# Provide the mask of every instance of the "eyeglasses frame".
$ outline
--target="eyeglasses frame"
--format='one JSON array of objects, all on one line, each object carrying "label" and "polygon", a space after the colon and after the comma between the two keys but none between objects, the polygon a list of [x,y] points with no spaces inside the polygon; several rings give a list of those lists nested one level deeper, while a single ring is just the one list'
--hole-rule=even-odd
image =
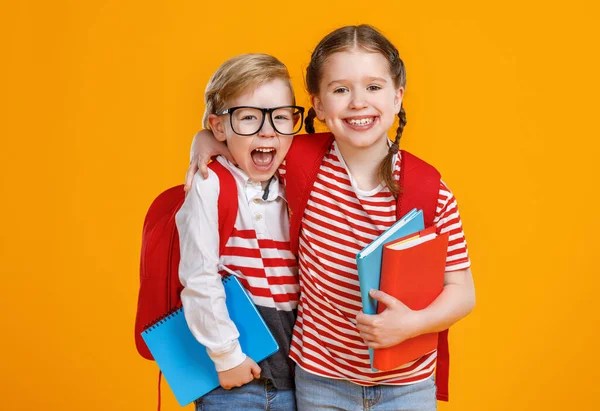
[{"label": "eyeglasses frame", "polygon": [[[251,136],[257,134],[261,130],[264,125],[265,120],[268,113],[270,122],[275,132],[282,135],[293,135],[299,133],[302,129],[304,118],[305,108],[301,106],[291,105],[287,105],[285,106],[281,106],[269,108],[265,108],[250,106],[240,106],[232,107],[228,108],[216,113],[217,116],[228,114],[230,114],[230,124],[233,132],[238,135],[243,136]],[[238,133],[234,128],[233,124],[232,115],[236,110],[245,108],[254,109],[261,111],[263,115],[262,117],[262,121],[257,131],[253,133],[247,134]],[[290,133],[283,133],[279,131],[275,125],[273,120],[272,115],[274,111],[283,108],[291,108],[295,109],[299,111],[301,116],[300,121],[300,126],[298,131]]]}]

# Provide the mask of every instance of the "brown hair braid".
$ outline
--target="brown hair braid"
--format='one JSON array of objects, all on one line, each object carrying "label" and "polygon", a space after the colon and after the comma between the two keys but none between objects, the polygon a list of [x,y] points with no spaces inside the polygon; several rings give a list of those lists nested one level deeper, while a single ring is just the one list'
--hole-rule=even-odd
[{"label": "brown hair braid", "polygon": [[399,123],[394,141],[390,147],[386,156],[382,161],[379,168],[379,177],[386,185],[395,197],[397,197],[401,190],[393,175],[393,160],[395,155],[399,150],[399,144],[403,130],[407,122],[405,110],[402,106],[400,112],[398,113]]},{"label": "brown hair braid", "polygon": [[311,134],[315,133],[314,122],[315,117],[316,119],[316,112],[315,110],[312,106],[307,113],[305,120],[305,129],[307,133]]}]

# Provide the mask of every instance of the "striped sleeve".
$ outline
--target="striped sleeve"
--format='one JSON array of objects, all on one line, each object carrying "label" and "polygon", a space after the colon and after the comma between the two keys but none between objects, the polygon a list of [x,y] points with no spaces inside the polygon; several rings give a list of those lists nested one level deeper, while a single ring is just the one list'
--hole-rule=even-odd
[{"label": "striped sleeve", "polygon": [[445,183],[441,180],[435,216],[433,222],[436,227],[437,234],[449,233],[449,238],[446,265],[446,271],[454,271],[466,269],[470,267],[470,263],[466,241],[458,208],[456,199]]}]

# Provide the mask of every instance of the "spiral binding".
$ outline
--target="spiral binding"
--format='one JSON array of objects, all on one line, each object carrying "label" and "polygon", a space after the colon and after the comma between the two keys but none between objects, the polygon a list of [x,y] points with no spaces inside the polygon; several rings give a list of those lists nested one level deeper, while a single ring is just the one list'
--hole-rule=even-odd
[{"label": "spiral binding", "polygon": [[[159,317],[150,323],[145,325],[143,333],[147,333],[151,331],[158,326],[169,320],[177,315],[181,314],[184,310],[180,307],[173,308],[163,315]],[[230,274],[226,274],[222,276],[222,282],[225,283],[231,280],[231,278],[236,276]]]},{"label": "spiral binding", "polygon": [[182,313],[182,309],[179,307],[175,307],[163,315],[159,317],[152,322],[148,324],[144,327],[144,333],[147,333],[151,331],[159,325]]}]

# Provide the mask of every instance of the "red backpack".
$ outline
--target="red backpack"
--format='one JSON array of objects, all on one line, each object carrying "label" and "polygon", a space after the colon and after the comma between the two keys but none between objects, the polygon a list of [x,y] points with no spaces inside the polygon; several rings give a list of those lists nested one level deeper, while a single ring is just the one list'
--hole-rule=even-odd
[{"label": "red backpack", "polygon": [[[293,253],[297,255],[302,218],[313,186],[323,159],[334,140],[332,133],[318,133],[312,134],[295,136],[293,143],[286,157],[286,188],[290,217],[290,246]],[[414,208],[423,210],[425,227],[432,226],[437,205],[440,182],[440,173],[432,166],[402,149],[401,156],[401,162],[400,181],[401,193],[398,197],[396,215],[398,219]],[[439,333],[436,374],[437,400],[448,401],[449,356],[448,339],[448,330]]]},{"label": "red backpack", "polygon": [[[178,271],[180,257],[179,238],[175,220],[175,216],[185,200],[183,185],[179,185],[163,192],[154,200],[147,212],[143,227],[140,266],[140,284],[135,325],[135,340],[137,349],[140,355],[146,359],[154,360],[141,336],[141,332],[150,324],[171,311],[181,307],[180,294],[183,288],[179,280]],[[234,178],[228,170],[217,161],[213,161],[208,167],[218,175],[220,186],[218,201],[218,212],[220,247],[222,252],[233,230],[238,208],[237,190]]]}]

